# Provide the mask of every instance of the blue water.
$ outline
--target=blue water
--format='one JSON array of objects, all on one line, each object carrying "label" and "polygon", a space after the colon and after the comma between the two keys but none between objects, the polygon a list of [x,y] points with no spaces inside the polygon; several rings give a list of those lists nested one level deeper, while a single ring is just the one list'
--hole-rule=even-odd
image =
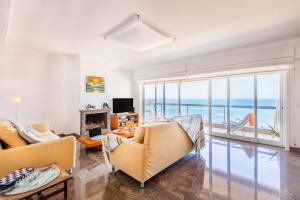
[{"label": "blue water", "polygon": [[[230,110],[230,121],[239,122],[245,118],[250,112],[254,112],[254,100],[248,99],[231,99],[230,102],[231,107]],[[206,107],[198,106],[187,106],[181,105],[181,115],[194,114],[201,114],[203,119],[207,121],[209,120],[208,99],[182,99],[180,104],[200,104]],[[225,124],[227,121],[227,109],[226,107],[227,103],[227,99],[213,99],[212,102],[212,122],[219,124]],[[269,125],[274,126],[274,122],[276,117],[276,109],[259,109],[257,114],[258,118],[258,128],[269,128]],[[177,105],[165,105],[165,112],[166,118],[179,115],[179,110]],[[258,99],[258,106],[272,106],[276,107],[277,103],[276,99]],[[154,105],[145,105],[145,115],[150,117],[155,115]],[[157,117],[162,117],[162,105],[157,105]],[[174,104],[178,103],[178,99],[166,99],[166,104],[174,103]],[[146,99],[145,102],[147,104],[154,104],[154,99]],[[250,106],[250,108],[236,108],[233,106]],[[162,103],[162,99],[158,99],[157,102]],[[213,107],[215,106],[225,106],[223,107]]]}]

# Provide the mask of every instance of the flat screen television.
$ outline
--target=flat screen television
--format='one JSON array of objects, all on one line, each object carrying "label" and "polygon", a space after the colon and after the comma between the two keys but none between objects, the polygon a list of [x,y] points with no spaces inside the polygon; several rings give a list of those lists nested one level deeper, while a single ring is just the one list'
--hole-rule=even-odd
[{"label": "flat screen television", "polygon": [[130,112],[134,112],[133,103],[133,98],[113,98],[113,113],[119,113]]}]

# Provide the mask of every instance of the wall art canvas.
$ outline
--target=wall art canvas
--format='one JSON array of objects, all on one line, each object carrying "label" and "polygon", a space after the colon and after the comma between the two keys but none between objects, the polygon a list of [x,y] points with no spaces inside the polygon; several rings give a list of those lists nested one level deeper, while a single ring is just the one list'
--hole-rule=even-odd
[{"label": "wall art canvas", "polygon": [[104,77],[92,76],[86,76],[86,92],[91,93],[105,93],[105,79]]}]

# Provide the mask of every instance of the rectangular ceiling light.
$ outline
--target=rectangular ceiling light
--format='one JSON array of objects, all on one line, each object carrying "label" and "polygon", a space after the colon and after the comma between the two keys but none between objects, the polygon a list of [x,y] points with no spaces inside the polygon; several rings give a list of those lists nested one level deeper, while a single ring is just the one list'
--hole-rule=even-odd
[{"label": "rectangular ceiling light", "polygon": [[135,16],[130,18],[119,25],[110,31],[103,35],[106,40],[111,40],[121,45],[139,52],[143,52],[169,43],[175,40],[175,38],[166,36],[150,27],[141,21],[139,15],[135,15]]}]

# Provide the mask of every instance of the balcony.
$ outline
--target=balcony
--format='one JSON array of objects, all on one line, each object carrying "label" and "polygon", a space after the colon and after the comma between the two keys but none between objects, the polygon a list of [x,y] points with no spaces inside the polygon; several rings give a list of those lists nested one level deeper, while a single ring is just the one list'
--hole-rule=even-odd
[{"label": "balcony", "polygon": [[[254,114],[254,106],[234,105],[230,106],[230,116],[227,116],[227,105],[212,105],[211,108],[211,129],[212,133],[227,134],[228,129],[230,130],[230,134],[233,135],[246,137],[253,138],[255,137],[255,129],[254,125],[255,121]],[[145,121],[154,121],[155,119],[159,119],[168,118],[173,116],[182,115],[201,114],[203,119],[206,133],[209,133],[209,106],[205,104],[183,104],[169,103],[165,103],[165,110],[163,105],[163,103],[153,103],[148,103],[144,104],[145,111]],[[277,134],[275,130],[277,107],[275,106],[257,106],[257,137],[260,139],[276,141],[280,141],[279,131]],[[228,127],[227,117],[231,118],[230,119],[230,127]],[[251,119],[250,113],[253,113],[253,118]]]}]

